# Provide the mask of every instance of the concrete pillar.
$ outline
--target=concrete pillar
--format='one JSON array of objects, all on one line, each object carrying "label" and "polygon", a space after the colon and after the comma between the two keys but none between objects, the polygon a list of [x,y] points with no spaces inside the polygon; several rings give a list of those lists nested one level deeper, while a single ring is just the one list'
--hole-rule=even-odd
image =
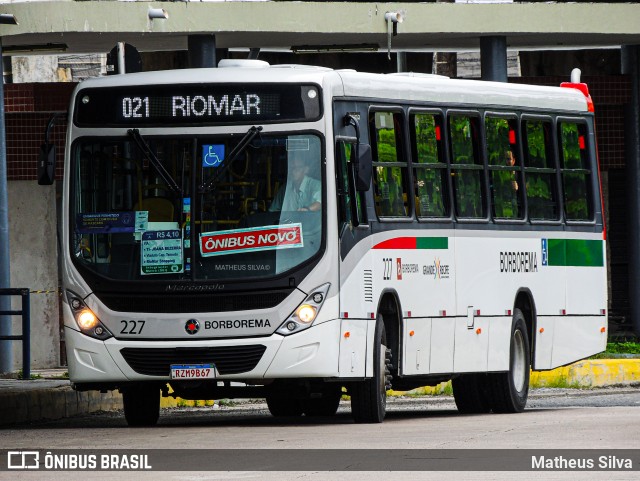
[{"label": "concrete pillar", "polygon": [[501,36],[480,37],[481,75],[482,80],[507,82],[507,60],[506,37]]},{"label": "concrete pillar", "polygon": [[437,52],[433,54],[432,67],[432,74],[443,75],[453,79],[457,77],[457,52]]},{"label": "concrete pillar", "polygon": [[640,183],[640,46],[622,46],[622,73],[630,76],[631,82],[631,95],[630,102],[625,109],[625,146],[627,189],[628,222],[629,260],[628,268],[630,311],[633,328],[636,335],[640,336]]},{"label": "concrete pillar", "polygon": [[[10,288],[10,263],[9,240],[8,203],[6,146],[4,92],[4,84],[0,81],[0,288]],[[0,341],[0,373],[10,372],[13,368],[12,357],[12,341]],[[12,316],[0,316],[0,336],[12,335]],[[0,296],[0,311],[11,310],[11,298],[7,296]],[[3,79],[3,64],[0,60],[0,78]],[[0,40],[0,59],[2,58],[2,45]]]},{"label": "concrete pillar", "polygon": [[188,35],[188,49],[189,67],[194,68],[209,68],[217,66],[216,51],[216,44],[215,35],[209,34],[205,35]]}]

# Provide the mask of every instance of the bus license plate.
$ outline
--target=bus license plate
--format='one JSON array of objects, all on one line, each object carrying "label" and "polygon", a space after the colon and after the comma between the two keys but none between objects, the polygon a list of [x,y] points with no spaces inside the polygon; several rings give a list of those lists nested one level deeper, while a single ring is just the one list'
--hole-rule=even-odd
[{"label": "bus license plate", "polygon": [[215,379],[215,368],[213,364],[194,364],[190,365],[170,365],[171,373],[171,379],[189,380],[210,379]]}]

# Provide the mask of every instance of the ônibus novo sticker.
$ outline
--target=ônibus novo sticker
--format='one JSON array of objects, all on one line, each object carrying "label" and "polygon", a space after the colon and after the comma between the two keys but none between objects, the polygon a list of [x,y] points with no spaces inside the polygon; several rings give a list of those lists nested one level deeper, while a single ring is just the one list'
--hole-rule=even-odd
[{"label": "\u00f4nibus novo sticker", "polygon": [[220,231],[209,233],[200,234],[200,250],[203,257],[227,254],[234,254],[270,250],[303,247],[303,240],[301,224],[276,225],[253,228]]}]

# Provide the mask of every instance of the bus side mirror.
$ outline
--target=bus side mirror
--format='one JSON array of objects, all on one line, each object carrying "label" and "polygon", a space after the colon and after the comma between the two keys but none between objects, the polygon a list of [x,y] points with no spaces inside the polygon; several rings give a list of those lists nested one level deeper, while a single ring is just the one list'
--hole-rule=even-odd
[{"label": "bus side mirror", "polygon": [[369,190],[371,184],[372,172],[372,154],[370,145],[366,144],[360,144],[359,148],[356,183],[356,190],[360,192],[365,192]]},{"label": "bus side mirror", "polygon": [[40,147],[37,169],[37,177],[39,185],[52,185],[55,179],[56,148],[54,144],[44,143]]}]

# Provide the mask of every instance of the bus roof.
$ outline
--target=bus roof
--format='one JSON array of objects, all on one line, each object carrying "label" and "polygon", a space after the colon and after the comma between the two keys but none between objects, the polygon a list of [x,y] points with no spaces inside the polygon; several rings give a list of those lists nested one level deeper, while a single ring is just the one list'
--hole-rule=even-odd
[{"label": "bus roof", "polygon": [[444,105],[476,105],[515,108],[531,108],[558,111],[588,112],[586,97],[576,89],[472,80],[451,79],[441,76],[409,73],[384,75],[353,72],[340,72],[344,87],[344,95],[348,97],[374,97],[392,100],[418,101]]},{"label": "bus roof", "polygon": [[235,61],[230,67],[219,68],[186,69],[135,73],[90,79],[79,84],[78,88],[111,87],[138,85],[229,83],[316,83],[329,90],[333,97],[372,99],[379,102],[393,101],[425,102],[437,105],[482,106],[502,108],[526,108],[573,112],[588,112],[586,97],[576,89],[472,80],[451,79],[441,76],[415,73],[381,74],[366,73],[349,70],[333,70],[329,68],[298,65],[270,65],[265,62],[255,63],[246,61]]}]

